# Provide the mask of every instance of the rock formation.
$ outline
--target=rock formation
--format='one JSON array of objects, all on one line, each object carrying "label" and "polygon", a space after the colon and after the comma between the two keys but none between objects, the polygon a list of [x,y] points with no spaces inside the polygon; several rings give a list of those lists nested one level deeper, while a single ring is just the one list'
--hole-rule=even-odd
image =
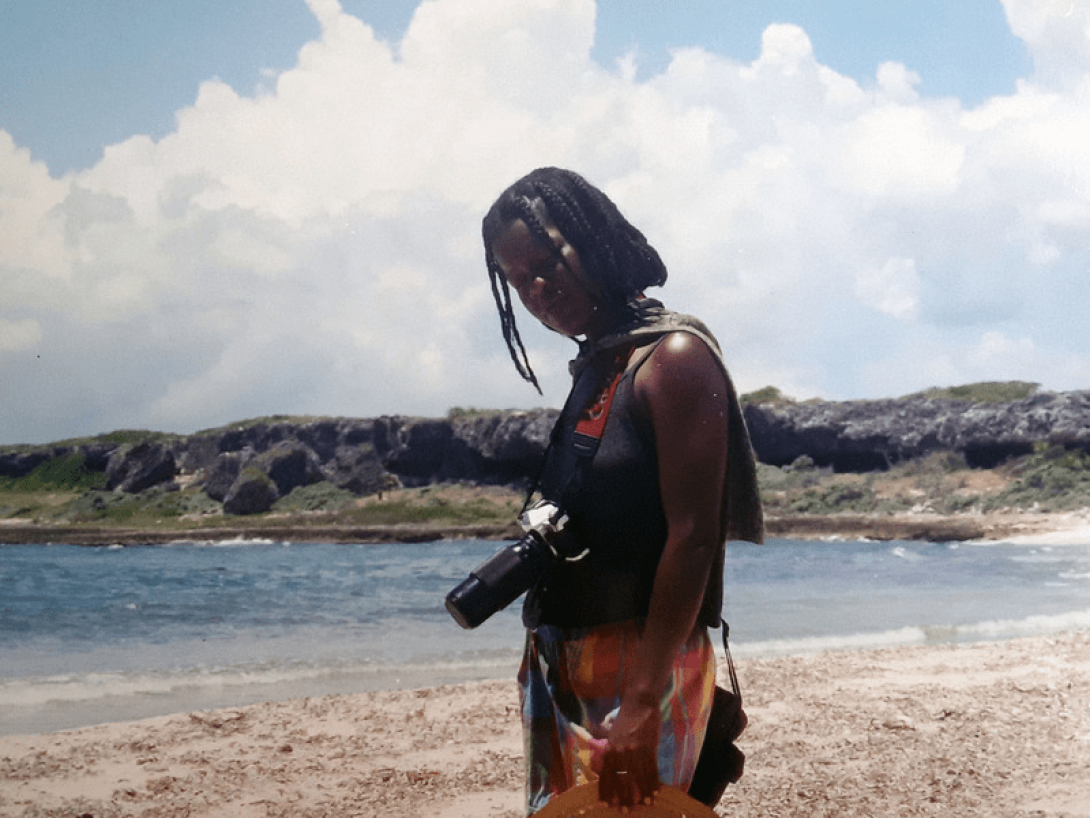
[{"label": "rock formation", "polygon": [[[260,513],[298,487],[324,481],[358,495],[368,495],[394,485],[419,486],[445,481],[524,485],[534,476],[557,414],[556,409],[481,413],[444,419],[389,417],[370,419],[333,418],[304,422],[270,421],[238,425],[173,439],[163,436],[133,445],[110,444],[101,439],[76,446],[0,447],[0,477],[22,477],[55,458],[79,454],[87,469],[105,472],[107,488],[134,493],[187,476],[231,513]],[[783,467],[805,457],[817,465],[841,471],[872,471],[938,451],[959,452],[972,467],[991,467],[1011,457],[1027,454],[1040,442],[1090,451],[1090,392],[1043,393],[1007,403],[981,403],[920,397],[873,401],[749,404],[743,409],[759,461]]]},{"label": "rock formation", "polygon": [[135,445],[118,447],[110,456],[105,469],[107,489],[123,491],[127,493],[138,493],[154,486],[170,482],[175,478],[177,471],[174,454],[168,447],[156,442],[143,442]]},{"label": "rock formation", "polygon": [[820,466],[831,466],[835,471],[860,472],[884,469],[895,463],[943,450],[962,454],[971,467],[990,468],[1010,458],[1030,453],[1037,443],[1057,444],[1090,452],[1090,392],[1040,393],[1021,400],[1003,403],[976,403],[919,397],[874,401],[826,402],[746,405],[744,412],[758,460],[772,465],[785,466],[804,454]]}]

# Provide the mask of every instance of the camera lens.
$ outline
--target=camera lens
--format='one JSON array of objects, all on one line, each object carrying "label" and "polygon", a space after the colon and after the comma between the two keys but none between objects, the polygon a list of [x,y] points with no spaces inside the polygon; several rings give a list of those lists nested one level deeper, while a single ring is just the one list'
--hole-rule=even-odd
[{"label": "camera lens", "polygon": [[480,625],[493,613],[492,600],[487,588],[476,576],[471,575],[449,593],[445,601],[446,609],[460,626],[465,629],[473,629]]},{"label": "camera lens", "polygon": [[467,629],[475,628],[497,611],[506,607],[529,588],[544,571],[549,561],[549,547],[532,531],[515,543],[500,550],[471,573],[469,577],[446,596],[446,607],[458,624]]}]

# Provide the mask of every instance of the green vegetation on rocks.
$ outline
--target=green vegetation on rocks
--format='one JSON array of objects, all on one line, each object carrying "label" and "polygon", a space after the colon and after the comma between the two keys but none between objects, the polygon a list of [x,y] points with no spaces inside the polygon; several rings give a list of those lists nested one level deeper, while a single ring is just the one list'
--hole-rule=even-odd
[{"label": "green vegetation on rocks", "polygon": [[46,460],[24,477],[14,478],[0,476],[0,492],[32,492],[65,490],[74,491],[100,489],[105,485],[105,475],[100,471],[94,471],[87,468],[85,456],[79,453],[73,453]]},{"label": "green vegetation on rocks", "polygon": [[1068,450],[1061,446],[1038,446],[1034,454],[1009,465],[1006,469],[1012,479],[1009,486],[989,499],[984,507],[988,510],[1008,507],[1029,508],[1046,512],[1062,512],[1086,508],[1090,503],[1090,455],[1080,450]]},{"label": "green vegetation on rocks", "polygon": [[739,399],[742,404],[750,404],[781,405],[789,403],[795,403],[794,399],[783,394],[777,387],[771,386],[767,386],[752,392],[742,394]]},{"label": "green vegetation on rocks", "polygon": [[137,494],[106,491],[91,491],[78,495],[65,504],[39,515],[39,520],[60,523],[87,523],[103,525],[119,525],[141,527],[170,527],[183,518],[199,517],[203,515],[221,515],[220,505],[197,490],[181,491],[156,487]]},{"label": "green vegetation on rocks", "polygon": [[311,485],[296,487],[286,496],[277,500],[273,507],[274,513],[327,512],[336,512],[351,507],[358,499],[353,493],[335,486],[326,480]]},{"label": "green vegetation on rocks", "polygon": [[359,525],[389,525],[405,523],[422,524],[473,525],[483,524],[504,525],[514,522],[522,503],[522,494],[509,489],[443,485],[387,493],[381,500],[377,498],[367,500],[343,515],[345,519]]},{"label": "green vegetation on rocks", "polygon": [[995,469],[971,469],[959,455],[943,452],[899,464],[886,471],[861,474],[837,474],[804,461],[781,469],[760,463],[758,473],[765,510],[767,515],[827,515],[847,513],[877,515],[922,511],[942,515],[952,515],[973,510],[982,512],[1011,511],[1059,512],[1090,508],[1090,455],[1058,446],[1040,447],[1034,454],[1008,462]]},{"label": "green vegetation on rocks", "polygon": [[1037,393],[1040,385],[1032,382],[1011,381],[1007,382],[983,382],[951,387],[934,387],[906,397],[921,397],[929,399],[965,401],[979,403],[1004,403],[1022,400]]}]

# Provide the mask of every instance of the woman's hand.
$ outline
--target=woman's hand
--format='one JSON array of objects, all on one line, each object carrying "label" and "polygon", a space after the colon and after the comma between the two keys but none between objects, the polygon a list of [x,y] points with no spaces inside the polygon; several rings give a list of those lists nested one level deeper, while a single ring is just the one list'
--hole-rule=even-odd
[{"label": "woman's hand", "polygon": [[599,801],[623,809],[651,802],[661,786],[658,771],[657,755],[661,718],[658,702],[638,701],[625,697],[608,735],[608,744],[603,756],[599,779]]}]

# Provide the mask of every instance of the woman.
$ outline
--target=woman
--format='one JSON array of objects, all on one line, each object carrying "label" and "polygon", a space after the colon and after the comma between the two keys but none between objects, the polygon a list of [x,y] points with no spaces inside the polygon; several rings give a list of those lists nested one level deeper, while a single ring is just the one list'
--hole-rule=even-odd
[{"label": "woman", "polygon": [[[598,777],[600,800],[625,808],[652,798],[662,782],[686,790],[700,751],[714,690],[715,661],[707,629],[720,623],[724,543],[728,538],[762,540],[762,524],[753,457],[735,393],[712,335],[698,320],[670,312],[643,292],[664,283],[668,274],[658,254],[603,193],[574,172],[544,167],[519,180],[500,196],[483,221],[483,236],[489,273],[505,339],[519,374],[538,387],[516,326],[510,293],[513,288],[529,313],[551,329],[579,342],[573,393],[558,422],[539,483],[542,495],[557,502],[569,515],[566,554],[585,556],[557,562],[527,595],[523,616],[528,629],[526,650],[519,675],[528,773],[528,813],[539,811],[552,795]],[[597,417],[606,423],[596,453],[580,462],[573,441],[577,425]]]}]

